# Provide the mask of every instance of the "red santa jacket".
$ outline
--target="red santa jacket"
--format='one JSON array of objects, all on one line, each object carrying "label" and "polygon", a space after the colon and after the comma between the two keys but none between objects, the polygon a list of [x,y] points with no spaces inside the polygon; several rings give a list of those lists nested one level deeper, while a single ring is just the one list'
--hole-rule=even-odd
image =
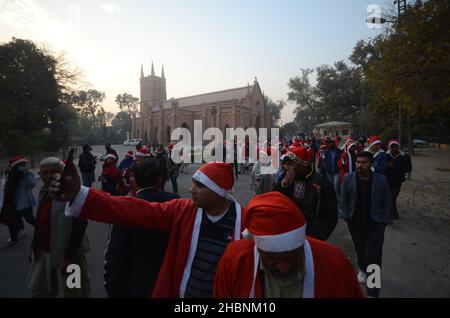
[{"label": "red santa jacket", "polygon": [[340,182],[342,184],[344,177],[346,174],[354,171],[350,171],[352,166],[352,161],[351,163],[352,158],[348,151],[344,151],[338,161],[338,168],[339,172]]},{"label": "red santa jacket", "polygon": [[[303,289],[303,298],[362,298],[363,294],[361,288],[354,271],[350,263],[342,251],[338,248],[328,243],[308,237],[305,243],[305,258],[306,274],[304,278]],[[246,239],[229,244],[217,267],[214,289],[214,296],[220,298],[250,298],[254,297],[261,298],[262,294],[260,282],[259,271],[254,270],[259,268],[259,255],[253,240]]]},{"label": "red santa jacket", "polygon": [[[152,202],[130,197],[114,197],[104,192],[90,188],[78,217],[127,227],[136,227],[167,231],[170,235],[165,257],[154,289],[152,297],[169,298],[183,297],[193,259],[195,255],[203,211],[189,199],[178,199],[162,203]],[[235,240],[240,239],[242,231],[241,225],[242,207],[236,202]]]}]

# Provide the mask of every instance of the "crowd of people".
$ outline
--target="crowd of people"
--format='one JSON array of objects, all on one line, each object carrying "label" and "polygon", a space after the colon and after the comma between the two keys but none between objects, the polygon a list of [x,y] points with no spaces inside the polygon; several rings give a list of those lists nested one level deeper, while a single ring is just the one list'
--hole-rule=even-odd
[{"label": "crowd of people", "polygon": [[[0,217],[0,222],[8,225],[10,236],[8,246],[13,247],[23,235],[23,219],[34,226],[27,283],[33,297],[55,297],[61,293],[66,297],[89,297],[89,275],[85,255],[89,248],[86,233],[89,220],[110,224],[104,267],[104,281],[108,297],[182,297],[187,298],[232,297],[364,297],[362,287],[366,282],[369,264],[381,266],[385,227],[399,218],[396,201],[406,174],[411,172],[411,159],[402,151],[398,140],[390,140],[387,146],[376,136],[342,141],[329,138],[316,138],[311,134],[300,134],[289,140],[285,140],[276,145],[259,145],[255,162],[249,160],[248,142],[235,139],[228,147],[235,148],[232,163],[212,162],[203,164],[192,176],[191,199],[179,198],[177,178],[185,164],[173,158],[175,151],[173,144],[147,146],[139,144],[134,152],[130,149],[120,161],[117,152],[107,143],[100,177],[101,189],[94,189],[96,160],[89,145],[85,145],[78,161],[79,172],[73,164],[70,175],[60,181],[65,163],[56,157],[45,158],[40,164],[39,171],[43,184],[37,203],[32,194],[37,180],[27,168],[25,158],[13,158],[4,177],[4,197]],[[357,256],[358,270],[357,274],[341,249],[327,242],[337,225],[340,217],[347,223]],[[255,195],[245,208],[231,194],[235,181],[249,168],[251,172],[250,188]],[[73,290],[64,285],[68,264],[79,264],[82,274],[82,288]],[[280,158],[276,171],[269,169],[273,147],[278,147]],[[380,287],[366,285],[366,296],[379,297]],[[244,164],[237,161],[239,151],[244,156]],[[172,191],[166,191],[165,184],[170,180]],[[32,208],[36,206],[36,219]]]}]

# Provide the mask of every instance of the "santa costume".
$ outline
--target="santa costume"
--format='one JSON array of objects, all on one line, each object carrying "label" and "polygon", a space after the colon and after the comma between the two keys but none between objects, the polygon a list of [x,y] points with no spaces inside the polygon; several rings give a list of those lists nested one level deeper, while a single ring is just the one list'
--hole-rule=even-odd
[{"label": "santa costume", "polygon": [[343,152],[338,162],[338,164],[340,183],[342,184],[345,175],[354,171],[355,169],[356,159],[356,155],[354,151],[352,153],[350,150],[351,147],[356,147],[356,143],[351,139],[348,139],[345,143],[343,147]]},{"label": "santa costume", "polygon": [[214,296],[221,298],[243,298],[264,297],[261,281],[264,275],[260,269],[260,261],[259,250],[271,253],[280,253],[293,251],[303,246],[305,275],[303,279],[302,294],[304,298],[320,297],[339,298],[358,298],[363,297],[362,291],[350,262],[340,249],[328,243],[307,237],[305,220],[297,207],[289,198],[278,192],[270,192],[253,198],[246,208],[244,223],[246,230],[252,237],[229,244],[217,267],[216,278],[214,288]]},{"label": "santa costume", "polygon": [[[129,227],[139,227],[170,232],[169,240],[165,256],[153,293],[152,297],[173,298],[184,297],[199,242],[200,232],[204,213],[203,209],[195,205],[191,199],[178,199],[163,203],[149,202],[140,199],[128,197],[112,197],[105,193],[92,188],[82,187],[71,205],[66,207],[66,215]],[[220,196],[233,201],[236,215],[231,235],[226,238],[230,241],[241,239],[241,223],[242,207],[229,195],[233,185],[233,173],[231,165],[226,163],[209,163],[199,168],[192,178],[202,184]]]}]

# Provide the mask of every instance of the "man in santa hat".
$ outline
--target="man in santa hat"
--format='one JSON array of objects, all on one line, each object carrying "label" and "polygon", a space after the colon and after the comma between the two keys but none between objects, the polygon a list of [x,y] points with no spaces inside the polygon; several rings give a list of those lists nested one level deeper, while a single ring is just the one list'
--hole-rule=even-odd
[{"label": "man in santa hat", "polygon": [[80,186],[80,181],[76,169],[72,170],[73,177],[65,177],[64,186],[59,182],[60,174],[53,175],[53,181],[50,190],[57,200],[71,202],[66,209],[66,215],[68,216],[131,227],[139,227],[169,232],[169,240],[163,264],[153,291],[153,297],[213,297],[213,284],[217,264],[226,247],[231,241],[240,239],[242,230],[241,225],[242,207],[229,195],[233,185],[233,168],[231,164],[214,162],[205,164],[193,176],[193,184],[191,189],[192,199],[179,199],[161,203],[151,202],[129,197],[113,197],[101,191]]},{"label": "man in santa hat", "polygon": [[274,189],[284,194],[293,200],[302,212],[307,222],[307,235],[322,240],[327,240],[336,226],[338,221],[337,199],[336,194],[330,182],[322,175],[315,172],[312,164],[304,147],[292,147],[290,151],[281,158],[283,170]]},{"label": "man in santa hat", "polygon": [[345,175],[354,171],[355,171],[356,167],[356,144],[352,139],[348,139],[344,145],[343,153],[342,154],[338,162],[338,164],[340,183],[342,184]]},{"label": "man in santa hat", "polygon": [[310,298],[314,297],[321,298],[361,298],[363,295],[350,262],[340,249],[330,244],[306,236],[306,227],[305,220],[300,210],[289,198],[278,192],[271,192],[254,197],[247,206],[244,220],[245,232],[250,238],[231,243],[227,248],[218,265],[214,287],[214,296],[221,298]]},{"label": "man in santa hat", "polygon": [[151,155],[150,151],[147,146],[143,146],[138,150],[136,151],[135,156],[135,160],[136,164],[151,157]]},{"label": "man in santa hat", "polygon": [[370,136],[368,140],[368,146],[365,151],[370,151],[373,155],[373,166],[372,170],[378,173],[384,174],[385,176],[388,165],[388,161],[386,153],[381,147],[381,140],[377,137],[379,136]]},{"label": "man in santa hat", "polygon": [[129,193],[131,184],[130,183],[130,175],[129,170],[131,166],[135,164],[133,152],[130,149],[126,154],[125,152],[125,157],[120,163],[118,167],[119,173],[120,171],[121,180],[120,195],[126,195]]},{"label": "man in santa hat", "polygon": [[386,173],[389,183],[391,191],[392,201],[391,211],[390,218],[394,220],[398,220],[399,216],[397,208],[397,198],[400,192],[401,186],[405,179],[405,173],[408,173],[412,171],[412,167],[411,160],[408,154],[404,153],[400,148],[400,144],[398,140],[391,140],[389,143],[389,149],[387,153],[388,161],[388,167]]}]

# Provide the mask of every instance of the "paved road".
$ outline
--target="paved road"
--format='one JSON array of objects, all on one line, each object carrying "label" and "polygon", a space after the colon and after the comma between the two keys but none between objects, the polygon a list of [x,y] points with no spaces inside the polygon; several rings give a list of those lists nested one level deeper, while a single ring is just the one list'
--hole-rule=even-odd
[{"label": "paved road", "polygon": [[[405,186],[406,190],[400,197],[400,214],[404,219],[386,229],[383,264],[383,273],[381,297],[450,297],[450,251],[447,245],[450,237],[448,228],[449,220],[442,224],[428,223],[420,227],[416,225],[427,221],[415,210],[411,210],[406,203],[408,190],[415,182],[421,182],[416,180]],[[0,252],[0,297],[31,297],[25,283],[25,279],[28,266],[27,253],[31,241],[32,229],[28,224],[26,228],[29,234],[15,248]],[[91,297],[106,297],[103,285],[103,261],[105,245],[109,225],[89,221],[87,234],[90,241],[91,249],[87,255],[90,270],[91,286]],[[352,263],[355,264],[355,254],[348,230],[344,223],[340,222],[329,241],[341,247],[348,256]],[[238,201],[245,205],[251,197],[249,186],[250,177],[248,173],[240,176],[235,186],[234,195]],[[192,174],[198,166],[192,164],[187,168],[188,174],[181,174],[179,179],[180,197],[190,197],[189,191]],[[429,159],[417,157],[413,163],[423,171],[429,166]],[[0,248],[4,245],[9,236],[6,226],[1,226],[0,231]],[[118,152],[120,157],[124,156],[125,152],[134,148],[115,145],[114,147]],[[104,153],[104,147],[95,146],[93,152]],[[448,162],[449,156],[440,158],[443,162]],[[171,186],[168,182],[165,189],[171,191]],[[100,170],[100,164],[97,168],[97,177]],[[36,196],[40,185],[35,190]],[[97,182],[94,187],[100,187]]]}]

